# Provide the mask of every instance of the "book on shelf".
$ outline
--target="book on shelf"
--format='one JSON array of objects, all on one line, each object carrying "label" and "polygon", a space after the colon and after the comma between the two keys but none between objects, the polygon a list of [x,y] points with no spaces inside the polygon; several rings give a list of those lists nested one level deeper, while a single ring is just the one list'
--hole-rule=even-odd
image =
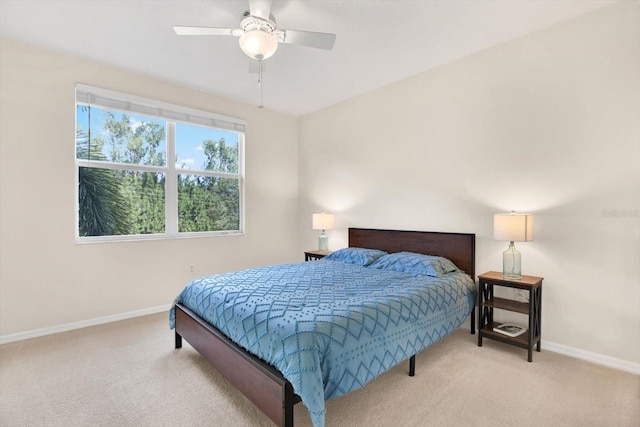
[{"label": "book on shelf", "polygon": [[503,323],[493,328],[493,331],[506,335],[510,337],[515,337],[520,335],[527,331],[526,328],[516,324],[510,323]]}]

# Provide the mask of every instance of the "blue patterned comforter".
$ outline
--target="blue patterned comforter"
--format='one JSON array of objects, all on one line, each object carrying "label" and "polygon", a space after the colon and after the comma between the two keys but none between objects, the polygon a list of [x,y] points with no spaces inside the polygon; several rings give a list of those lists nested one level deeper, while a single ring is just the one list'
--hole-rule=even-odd
[{"label": "blue patterned comforter", "polygon": [[[336,261],[319,261],[271,266],[196,278],[180,293],[175,302],[182,303],[248,351],[278,368],[308,408],[315,427],[324,426],[325,401],[356,389],[445,336],[461,325],[471,312],[474,305],[476,292],[473,280],[462,272],[450,273],[441,278],[408,274],[357,266]],[[170,327],[175,327],[173,307],[170,314]]]}]

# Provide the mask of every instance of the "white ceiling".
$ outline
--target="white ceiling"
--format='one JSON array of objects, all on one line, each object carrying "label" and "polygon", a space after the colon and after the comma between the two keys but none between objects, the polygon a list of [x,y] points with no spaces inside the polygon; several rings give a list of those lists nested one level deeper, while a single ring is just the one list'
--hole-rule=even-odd
[{"label": "white ceiling", "polygon": [[[282,43],[273,57],[267,60],[262,89],[263,105],[267,108],[297,116],[306,114],[443,64],[616,2],[612,0],[341,0],[274,0],[272,11],[280,28],[335,33],[337,37],[332,52]],[[246,103],[259,105],[261,97],[257,74],[249,74],[248,58],[240,51],[237,38],[228,36],[177,36],[172,29],[173,25],[204,26],[238,28],[242,14],[248,7],[247,0],[0,0],[0,35],[5,37],[88,58]]]}]

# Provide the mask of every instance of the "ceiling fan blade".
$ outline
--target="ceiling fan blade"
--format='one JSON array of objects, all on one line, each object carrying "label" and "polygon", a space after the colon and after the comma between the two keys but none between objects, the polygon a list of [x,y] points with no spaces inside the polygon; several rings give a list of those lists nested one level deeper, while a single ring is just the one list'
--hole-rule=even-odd
[{"label": "ceiling fan blade", "polygon": [[228,35],[239,36],[244,32],[239,29],[220,28],[208,27],[180,26],[173,26],[175,33],[179,35]]},{"label": "ceiling fan blade", "polygon": [[317,48],[327,50],[332,50],[336,38],[336,34],[291,30],[282,30],[284,34],[284,38],[283,43],[294,44]]},{"label": "ceiling fan blade", "polygon": [[249,0],[249,9],[251,16],[253,16],[264,19],[269,19],[271,11],[272,4],[272,0]]}]

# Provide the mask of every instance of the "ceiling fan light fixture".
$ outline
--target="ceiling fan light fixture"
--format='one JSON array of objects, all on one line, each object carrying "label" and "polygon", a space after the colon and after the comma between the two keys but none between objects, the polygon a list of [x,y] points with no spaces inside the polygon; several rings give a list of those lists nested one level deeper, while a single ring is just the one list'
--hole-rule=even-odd
[{"label": "ceiling fan light fixture", "polygon": [[267,32],[257,29],[245,32],[239,39],[239,43],[240,47],[245,54],[253,59],[260,60],[266,59],[272,56],[276,51],[278,47],[278,42],[275,36]]}]

